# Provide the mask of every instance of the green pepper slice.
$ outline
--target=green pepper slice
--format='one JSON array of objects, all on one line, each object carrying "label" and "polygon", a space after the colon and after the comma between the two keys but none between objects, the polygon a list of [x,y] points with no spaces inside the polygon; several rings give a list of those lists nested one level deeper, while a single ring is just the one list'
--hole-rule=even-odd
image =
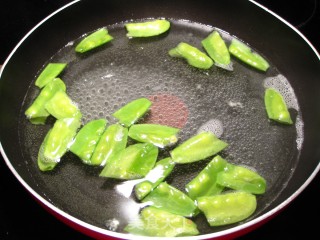
[{"label": "green pepper slice", "polygon": [[87,123],[80,129],[75,138],[73,143],[70,148],[70,151],[76,155],[81,159],[83,163],[90,165],[92,165],[91,161],[91,157],[101,136],[105,129],[107,124],[107,120],[103,119],[97,119],[91,121]]},{"label": "green pepper slice", "polygon": [[184,58],[188,63],[190,65],[197,68],[202,69],[207,69],[211,68],[213,64],[213,60],[209,57],[203,52],[199,50],[199,49],[184,42],[181,42],[174,48],[169,51],[169,55],[172,57]]},{"label": "green pepper slice", "polygon": [[140,143],[134,144],[129,146],[123,150],[120,151],[110,158],[108,162],[100,174],[101,177],[104,177],[120,179],[124,179],[128,180],[141,178],[146,176],[149,171],[154,167],[158,154],[158,148],[152,144],[148,143]]},{"label": "green pepper slice", "polygon": [[134,139],[140,142],[148,142],[153,144],[158,147],[163,148],[169,145],[171,145],[177,142],[178,141],[177,134],[180,130],[180,129],[163,125],[157,124],[135,124],[130,127],[128,135],[133,139]]},{"label": "green pepper slice", "polygon": [[36,124],[44,124],[47,118],[50,114],[49,113],[45,108],[46,103],[50,100],[57,91],[66,91],[66,87],[64,83],[61,79],[57,78],[55,78],[44,87],[41,90],[39,94],[33,102],[28,108],[25,112],[26,117],[30,120],[31,123]]},{"label": "green pepper slice", "polygon": [[224,171],[218,173],[217,178],[217,183],[225,187],[231,188],[235,190],[239,190],[249,192],[253,194],[262,194],[265,192],[266,188],[266,180],[255,171],[244,167],[231,164],[228,163],[225,168]]},{"label": "green pepper slice", "polygon": [[48,112],[57,119],[68,118],[76,117],[80,119],[82,115],[79,109],[75,103],[69,97],[66,92],[62,91],[57,91],[52,97],[46,104],[45,107]]},{"label": "green pepper slice", "polygon": [[38,156],[38,165],[41,171],[45,171],[52,170],[60,161],[62,156],[68,151],[69,147],[73,140],[76,135],[77,131],[80,127],[81,123],[78,118],[62,118],[64,119],[59,119],[55,122],[53,127],[47,134],[40,148]]},{"label": "green pepper slice", "polygon": [[158,161],[153,169],[147,174],[145,178],[146,180],[135,185],[135,194],[138,199],[141,200],[146,196],[155,188],[171,173],[174,168],[175,164],[170,157],[169,157]]},{"label": "green pepper slice", "polygon": [[112,115],[119,120],[120,123],[127,127],[129,127],[133,124],[145,114],[149,109],[152,104],[152,102],[146,98],[140,98],[132,101],[127,104],[119,109],[115,112]]},{"label": "green pepper slice", "polygon": [[146,207],[141,211],[139,219],[134,219],[136,220],[131,222],[123,229],[127,232],[137,235],[149,236],[154,237],[172,237],[193,236],[199,234],[196,224],[191,220],[182,216],[178,215],[159,209],[152,207]]},{"label": "green pepper slice", "polygon": [[223,171],[227,164],[227,161],[222,158],[223,157],[217,156],[211,160],[211,161],[201,172],[186,185],[186,192],[188,193],[189,197],[193,199],[194,200],[199,197],[203,196],[207,196],[214,195],[221,193],[223,191],[224,187],[218,184],[217,183],[217,176],[219,172]]},{"label": "green pepper slice", "polygon": [[76,45],[75,50],[75,51],[79,53],[83,53],[98,47],[111,41],[114,38],[107,32],[109,31],[105,28],[101,28],[90,34],[83,39]]},{"label": "green pepper slice", "polygon": [[215,195],[213,196],[204,196],[197,199],[198,206],[200,210],[204,213],[208,222],[210,226],[220,226],[235,223],[243,220],[249,217],[256,209],[257,203],[255,195],[245,192],[233,192]]},{"label": "green pepper slice", "polygon": [[231,43],[229,47],[229,52],[240,60],[253,67],[262,71],[267,71],[270,65],[269,64],[262,56],[257,53],[252,51],[250,47],[236,39],[232,39]]},{"label": "green pepper slice", "polygon": [[188,217],[192,217],[198,213],[198,208],[194,201],[181,191],[170,185],[165,182],[162,182],[151,192],[142,200],[143,203],[147,203],[157,208],[179,215]]},{"label": "green pepper slice", "polygon": [[264,100],[267,113],[269,119],[271,119],[281,123],[290,125],[293,124],[291,117],[286,104],[282,96],[279,92],[274,89],[270,88],[267,88],[265,92]]},{"label": "green pepper slice", "polygon": [[163,19],[160,19],[156,20],[144,22],[128,23],[127,24],[126,22],[125,27],[127,31],[127,37],[147,37],[156,36],[161,34],[169,30],[170,26],[170,22],[167,20]]},{"label": "green pepper slice", "polygon": [[128,129],[118,124],[114,124],[107,127],[107,128],[102,135],[94,151],[90,161],[92,165],[98,165],[105,166],[108,162],[114,155],[120,151],[125,149],[127,144],[128,133]]},{"label": "green pepper slice", "polygon": [[228,48],[225,43],[218,31],[214,31],[204,39],[201,41],[202,45],[208,54],[214,61],[216,66],[229,70],[232,70],[230,55]]},{"label": "green pepper slice", "polygon": [[213,133],[209,132],[202,132],[190,138],[181,144],[171,151],[170,155],[174,162],[183,164],[184,163],[189,163],[197,161],[202,160],[215,154],[225,149],[228,145],[227,143],[217,138]]},{"label": "green pepper slice", "polygon": [[60,73],[64,70],[67,65],[66,63],[48,63],[37,78],[35,82],[35,85],[40,88],[44,88],[43,87],[54,79],[58,77]]}]

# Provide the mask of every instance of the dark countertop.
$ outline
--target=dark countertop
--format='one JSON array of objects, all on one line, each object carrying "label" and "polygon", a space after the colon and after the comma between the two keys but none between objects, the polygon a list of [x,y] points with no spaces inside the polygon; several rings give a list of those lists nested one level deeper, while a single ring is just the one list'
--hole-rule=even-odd
[{"label": "dark countertop", "polygon": [[[0,240],[15,239],[73,239],[84,240],[90,238],[70,228],[59,221],[40,206],[36,202],[26,190],[21,185],[16,179],[5,164],[1,156],[0,159]],[[320,183],[320,175],[319,173],[306,189],[282,212],[277,216],[256,230],[238,239],[274,239],[280,236],[285,236],[285,239],[300,239],[302,235],[309,235],[313,236],[318,234],[318,225],[317,218],[320,212],[320,199],[318,194]],[[35,25],[46,16],[65,4],[72,1],[68,0],[2,0],[0,11],[1,26],[0,43],[0,64],[4,62],[6,58],[21,38]],[[277,13],[299,29],[309,40],[316,48],[320,52],[320,37],[319,33],[320,13],[320,0],[298,0],[294,1],[278,0],[260,0],[257,1]]]}]

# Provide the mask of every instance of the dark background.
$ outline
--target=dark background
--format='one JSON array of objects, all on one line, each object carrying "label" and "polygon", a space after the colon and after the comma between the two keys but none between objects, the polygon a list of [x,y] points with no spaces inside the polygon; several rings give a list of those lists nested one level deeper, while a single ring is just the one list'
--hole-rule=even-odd
[{"label": "dark background", "polygon": [[[40,206],[35,201],[16,179],[5,164],[0,155],[0,240],[19,239],[66,239],[89,240],[90,238],[70,228],[59,221]],[[281,213],[258,229],[238,239],[244,240],[249,239],[277,239],[280,237],[286,239],[300,239],[304,236],[318,236],[319,230],[320,199],[319,195],[320,177],[320,172],[316,177],[302,193]],[[65,4],[71,2],[70,0],[1,0],[0,5],[0,65],[2,64],[16,45],[31,28],[48,15]],[[276,13],[299,29],[320,53],[320,0],[256,0],[260,3]]]}]

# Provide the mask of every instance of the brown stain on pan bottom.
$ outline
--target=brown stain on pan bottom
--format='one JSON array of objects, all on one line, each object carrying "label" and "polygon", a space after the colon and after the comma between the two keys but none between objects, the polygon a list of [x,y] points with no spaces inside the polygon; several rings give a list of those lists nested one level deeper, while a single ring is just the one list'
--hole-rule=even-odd
[{"label": "brown stain on pan bottom", "polygon": [[143,122],[146,123],[160,124],[177,128],[182,129],[185,125],[188,119],[189,111],[187,106],[182,99],[174,95],[167,93],[160,93],[147,97],[153,103],[148,114],[144,119]]}]

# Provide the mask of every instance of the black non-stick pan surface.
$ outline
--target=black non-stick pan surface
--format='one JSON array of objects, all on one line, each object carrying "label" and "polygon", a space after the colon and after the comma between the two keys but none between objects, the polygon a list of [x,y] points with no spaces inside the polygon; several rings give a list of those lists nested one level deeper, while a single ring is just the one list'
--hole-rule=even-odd
[{"label": "black non-stick pan surface", "polygon": [[[239,1],[225,11],[226,2],[216,1],[210,15],[208,9],[213,5],[205,1],[196,4],[188,1],[175,2],[180,8],[161,3],[150,8],[142,2],[138,5],[130,1],[126,4],[102,1],[81,1],[70,6],[46,21],[29,35],[8,61],[2,76],[1,88],[3,95],[11,104],[1,104],[2,126],[9,130],[1,130],[1,143],[11,166],[44,203],[91,225],[110,230],[109,222],[115,218],[121,223],[115,231],[122,233],[124,227],[138,212],[139,206],[133,197],[126,198],[114,189],[124,181],[97,178],[101,169],[85,166],[73,154],[67,154],[53,172],[41,173],[35,165],[38,150],[44,136],[53,123],[53,119],[43,126],[34,126],[27,121],[23,114],[38,92],[33,83],[35,77],[47,62],[68,62],[68,67],[61,77],[66,82],[68,94],[79,106],[84,115],[83,123],[95,118],[105,117],[112,123],[111,113],[129,101],[142,96],[160,100],[174,100],[179,102],[175,111],[164,108],[157,119],[145,118],[145,122],[156,121],[182,126],[181,142],[205,127],[211,130],[231,145],[220,154],[231,162],[256,168],[268,183],[267,193],[258,197],[258,208],[254,215],[245,222],[260,216],[256,223],[276,213],[300,191],[302,185],[312,178],[318,166],[317,146],[319,138],[315,121],[319,116],[318,100],[319,84],[316,80],[319,75],[319,59],[307,43],[301,44],[293,29],[283,28],[278,20],[269,20],[269,14],[247,1]],[[170,58],[166,52],[182,40],[200,47],[200,41],[214,29],[220,30],[229,44],[232,35],[246,42],[270,61],[271,67],[267,73],[258,72],[233,59],[234,71],[230,72],[216,68],[204,72],[187,66],[185,62]],[[274,86],[281,90],[289,104],[291,113],[295,120],[294,126],[284,126],[267,121],[263,103],[263,94],[265,86]],[[149,39],[128,39],[125,35],[124,22],[166,16],[172,23],[169,33]],[[75,55],[74,46],[82,35],[103,26],[107,27],[115,39],[112,43],[84,55]],[[180,189],[206,165],[207,161],[195,164],[178,166],[167,181]],[[261,24],[246,25],[246,19],[237,19],[239,8],[252,14],[252,7],[260,20],[272,25],[261,28]],[[214,229],[209,227],[203,217],[199,216],[195,220],[202,235],[222,231],[239,224]],[[161,156],[168,156],[168,151],[162,151]],[[95,14],[82,15],[82,11]]]}]

